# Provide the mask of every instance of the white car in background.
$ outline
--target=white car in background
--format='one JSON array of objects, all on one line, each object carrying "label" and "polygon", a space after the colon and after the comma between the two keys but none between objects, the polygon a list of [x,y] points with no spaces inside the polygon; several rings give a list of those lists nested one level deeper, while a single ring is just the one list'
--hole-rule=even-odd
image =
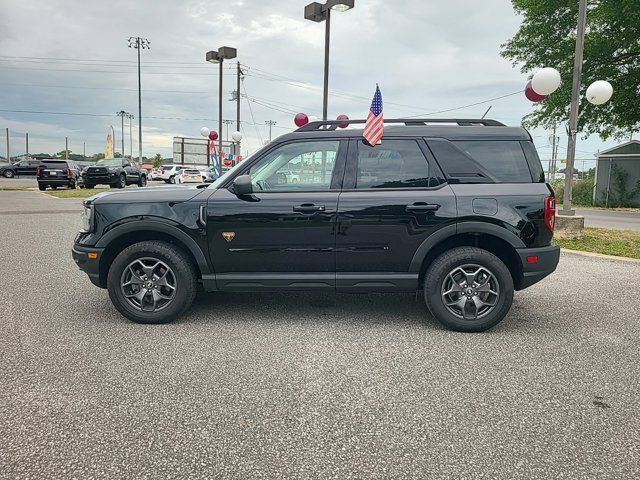
[{"label": "white car in background", "polygon": [[163,165],[158,168],[156,175],[154,175],[153,179],[163,180],[167,183],[176,183],[176,177],[179,173],[183,166],[179,165]]},{"label": "white car in background", "polygon": [[178,174],[175,177],[175,183],[203,183],[203,179],[202,174],[199,169],[191,168],[185,168],[180,170]]}]

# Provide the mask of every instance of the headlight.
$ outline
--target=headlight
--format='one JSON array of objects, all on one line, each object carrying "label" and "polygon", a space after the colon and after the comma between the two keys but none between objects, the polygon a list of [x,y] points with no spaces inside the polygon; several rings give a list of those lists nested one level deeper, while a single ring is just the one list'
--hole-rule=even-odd
[{"label": "headlight", "polygon": [[82,220],[82,231],[88,233],[92,231],[94,226],[94,206],[92,202],[84,201],[83,204],[83,211],[81,216]]}]

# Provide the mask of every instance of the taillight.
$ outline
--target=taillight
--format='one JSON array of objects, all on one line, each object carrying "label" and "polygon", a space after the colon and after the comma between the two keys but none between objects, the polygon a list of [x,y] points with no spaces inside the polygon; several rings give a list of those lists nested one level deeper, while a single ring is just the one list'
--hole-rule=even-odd
[{"label": "taillight", "polygon": [[38,166],[36,169],[36,176],[40,175],[41,171],[42,173],[43,168],[42,166]]},{"label": "taillight", "polygon": [[556,214],[556,200],[555,196],[551,195],[545,198],[544,211],[544,220],[546,225],[549,230],[553,233],[555,224]]},{"label": "taillight", "polygon": [[71,177],[72,175],[71,169],[69,168],[67,168],[66,173],[68,177]]}]

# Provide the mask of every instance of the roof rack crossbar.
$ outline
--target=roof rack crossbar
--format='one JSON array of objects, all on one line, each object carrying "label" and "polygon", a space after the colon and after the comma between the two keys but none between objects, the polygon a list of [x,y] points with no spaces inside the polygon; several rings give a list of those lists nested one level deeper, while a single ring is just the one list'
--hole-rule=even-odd
[{"label": "roof rack crossbar", "polygon": [[[459,126],[506,126],[502,123],[491,119],[455,119],[433,118],[409,118],[405,119],[384,119],[384,124],[403,124],[406,126],[424,126],[430,124],[456,124]],[[297,129],[298,132],[321,130],[336,130],[340,124],[363,124],[367,121],[361,118],[357,120],[337,120],[317,121],[311,122]]]}]

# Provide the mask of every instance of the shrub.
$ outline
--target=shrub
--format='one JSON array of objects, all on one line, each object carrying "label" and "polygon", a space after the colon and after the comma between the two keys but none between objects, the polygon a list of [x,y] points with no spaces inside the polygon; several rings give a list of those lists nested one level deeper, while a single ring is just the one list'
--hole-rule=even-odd
[{"label": "shrub", "polygon": [[[572,204],[582,206],[593,206],[593,198],[594,178],[586,178],[586,179],[574,181],[572,189]],[[564,179],[557,179],[550,182],[556,196],[557,205],[563,204],[564,192]]]}]

